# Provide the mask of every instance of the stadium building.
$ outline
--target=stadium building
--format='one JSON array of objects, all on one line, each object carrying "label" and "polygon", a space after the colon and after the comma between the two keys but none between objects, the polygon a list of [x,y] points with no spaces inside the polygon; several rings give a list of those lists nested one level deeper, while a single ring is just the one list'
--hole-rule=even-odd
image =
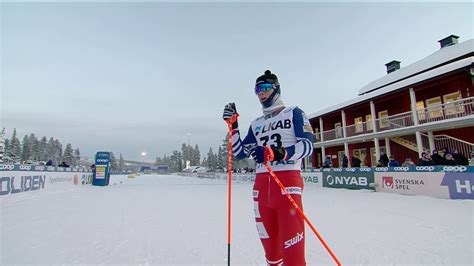
[{"label": "stadium building", "polygon": [[309,115],[316,137],[313,156],[304,162],[306,166],[321,167],[327,155],[331,157],[333,167],[341,167],[343,153],[348,155],[350,168],[352,156],[357,155],[362,162],[362,166],[376,166],[381,151],[393,156],[401,163],[407,158],[412,158],[416,163],[424,151],[431,152],[446,147],[451,150],[455,149],[471,159],[474,148],[474,96],[472,98],[474,78],[474,39],[458,43],[459,36],[452,35],[439,41],[441,48],[432,54],[401,69],[399,60],[386,63],[387,74],[360,89],[358,97]]}]

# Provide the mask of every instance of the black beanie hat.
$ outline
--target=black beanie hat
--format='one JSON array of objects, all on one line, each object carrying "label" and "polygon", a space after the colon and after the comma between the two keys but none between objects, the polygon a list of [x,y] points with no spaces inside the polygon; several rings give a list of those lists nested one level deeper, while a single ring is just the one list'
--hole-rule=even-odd
[{"label": "black beanie hat", "polygon": [[274,84],[278,90],[280,88],[280,84],[279,84],[277,76],[269,71],[271,70],[266,70],[263,75],[257,78],[256,82],[256,86],[260,84],[264,84],[266,83],[270,84]]}]

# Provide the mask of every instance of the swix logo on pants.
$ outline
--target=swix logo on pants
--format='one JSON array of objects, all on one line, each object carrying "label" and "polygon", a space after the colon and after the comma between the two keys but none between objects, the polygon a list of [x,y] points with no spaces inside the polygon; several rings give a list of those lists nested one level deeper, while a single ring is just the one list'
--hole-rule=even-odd
[{"label": "swix logo on pants", "polygon": [[303,234],[303,232],[299,233],[296,233],[298,234],[294,237],[284,242],[285,248],[285,249],[290,247],[298,243],[299,242],[304,239]]}]

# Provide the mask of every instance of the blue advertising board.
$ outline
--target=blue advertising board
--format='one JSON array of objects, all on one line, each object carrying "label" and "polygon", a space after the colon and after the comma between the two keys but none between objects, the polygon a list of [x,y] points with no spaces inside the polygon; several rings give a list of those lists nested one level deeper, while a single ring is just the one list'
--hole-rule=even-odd
[{"label": "blue advertising board", "polygon": [[110,152],[97,152],[95,158],[95,169],[93,173],[93,180],[92,184],[95,186],[106,186],[109,184],[110,178]]}]

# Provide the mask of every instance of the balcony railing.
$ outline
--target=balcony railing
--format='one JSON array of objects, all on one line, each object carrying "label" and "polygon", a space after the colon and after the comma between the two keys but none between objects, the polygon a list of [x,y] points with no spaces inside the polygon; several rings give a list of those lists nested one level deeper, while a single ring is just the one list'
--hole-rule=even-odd
[{"label": "balcony railing", "polygon": [[411,126],[415,125],[414,124],[412,113],[411,111],[407,112],[406,112],[390,116],[379,118],[375,120],[376,123],[377,131],[383,131],[396,129]]},{"label": "balcony railing", "polygon": [[418,115],[419,123],[422,124],[456,118],[463,117],[474,114],[474,97],[470,97],[449,102],[437,105],[430,106],[426,108],[417,111]]},{"label": "balcony railing", "polygon": [[[474,97],[470,97],[429,107],[417,110],[419,124],[424,124],[437,121],[440,121],[474,115]],[[395,115],[379,118],[374,121],[378,132],[408,127],[416,125],[413,118],[412,111],[407,112],[401,113]],[[373,126],[372,121],[367,121],[346,126],[346,137],[350,137],[364,134],[373,133]],[[324,141],[328,141],[343,138],[343,128],[337,128],[320,133],[324,137]],[[322,138],[317,138],[316,142],[320,142]]]}]

